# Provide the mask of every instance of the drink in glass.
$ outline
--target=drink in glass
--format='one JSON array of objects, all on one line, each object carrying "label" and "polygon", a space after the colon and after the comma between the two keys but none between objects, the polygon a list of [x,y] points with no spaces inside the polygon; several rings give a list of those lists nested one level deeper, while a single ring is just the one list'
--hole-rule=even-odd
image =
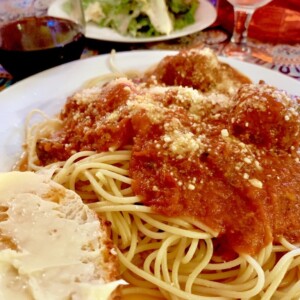
[{"label": "drink in glass", "polygon": [[28,15],[26,6],[18,5],[24,10],[24,14],[19,13],[15,16],[10,16],[9,20],[0,24],[0,62],[5,69],[13,76],[13,80],[16,81],[41,71],[79,58],[84,48],[84,33],[85,27],[83,11],[81,5],[81,0],[72,0],[69,12],[69,18],[58,18],[50,16],[42,16]]},{"label": "drink in glass", "polygon": [[247,39],[248,27],[251,20],[253,14],[256,9],[265,5],[273,0],[226,0],[233,5],[234,11],[234,28],[232,36],[229,44],[224,47],[223,51],[223,55],[236,57],[242,60],[244,60],[251,55],[251,50],[247,43]]}]

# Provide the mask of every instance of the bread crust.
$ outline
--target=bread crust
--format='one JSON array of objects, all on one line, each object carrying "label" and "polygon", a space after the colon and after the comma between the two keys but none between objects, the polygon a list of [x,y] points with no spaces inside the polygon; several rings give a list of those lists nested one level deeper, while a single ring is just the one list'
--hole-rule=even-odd
[{"label": "bread crust", "polygon": [[[81,284],[87,285],[91,283],[93,287],[97,282],[97,286],[119,280],[120,278],[119,264],[117,254],[110,236],[110,223],[103,218],[103,216],[97,214],[82,202],[81,198],[74,192],[51,180],[49,177],[30,172],[12,172],[6,177],[0,174],[0,251],[7,250],[11,250],[17,253],[28,253],[33,256],[39,256],[39,247],[45,249],[44,245],[39,245],[39,241],[46,242],[55,239],[56,233],[58,240],[63,242],[59,244],[64,249],[72,249],[68,253],[76,253],[74,257],[70,260],[71,265],[75,263],[83,266],[76,280],[72,285]],[[15,228],[15,232],[20,232],[25,221],[28,228],[32,228],[32,233],[29,237],[37,241],[30,244],[31,248],[26,248],[28,244],[21,241],[28,238],[26,235],[9,236],[10,230]],[[15,219],[16,215],[12,210],[27,210],[26,214],[37,216],[31,221],[21,217],[20,222]],[[78,236],[73,234],[70,238],[65,234],[64,227],[69,228],[71,222],[74,231],[70,230],[65,233],[80,231]],[[109,297],[110,300],[119,298],[120,294],[120,288],[117,288]],[[59,273],[64,273],[65,269],[62,254],[58,251],[60,259],[58,261],[63,263]],[[36,233],[45,233],[46,239],[39,239]],[[43,227],[43,230],[35,230],[32,226]],[[66,245],[60,237],[67,237]],[[50,266],[53,256],[53,252],[49,257]],[[49,229],[44,228],[46,223],[51,225]],[[48,268],[49,263],[47,261],[44,267]],[[46,204],[52,201],[55,205]],[[47,258],[45,250],[43,258]],[[86,265],[93,266],[87,269]],[[52,250],[49,244],[49,252]],[[40,220],[41,224],[35,222]],[[31,247],[34,243],[35,248]]]}]

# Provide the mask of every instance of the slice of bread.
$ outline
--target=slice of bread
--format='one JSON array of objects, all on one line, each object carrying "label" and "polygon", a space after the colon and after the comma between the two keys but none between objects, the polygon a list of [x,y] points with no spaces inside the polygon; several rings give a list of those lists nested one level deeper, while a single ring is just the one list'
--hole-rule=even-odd
[{"label": "slice of bread", "polygon": [[118,261],[110,239],[107,233],[107,224],[99,219],[96,214],[85,205],[76,193],[67,189],[51,180],[47,176],[29,172],[9,172],[0,174],[0,299],[14,299],[59,300],[66,299],[81,300],[113,299],[116,295],[115,289],[126,282],[119,280]]}]

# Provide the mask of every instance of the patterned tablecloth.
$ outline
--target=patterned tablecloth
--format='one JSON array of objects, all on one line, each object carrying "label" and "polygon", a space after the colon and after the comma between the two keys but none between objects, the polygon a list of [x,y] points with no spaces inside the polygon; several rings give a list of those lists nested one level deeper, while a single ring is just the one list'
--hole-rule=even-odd
[{"label": "patterned tablecloth", "polygon": [[[109,52],[113,49],[120,51],[138,49],[169,49],[177,50],[186,47],[209,47],[215,50],[217,54],[221,54],[223,48],[228,41],[229,37],[228,31],[220,26],[214,26],[203,31],[179,38],[163,42],[155,43],[133,44],[121,44],[96,41],[88,41],[87,46],[83,53],[82,58],[90,56]],[[300,80],[300,44],[279,44],[265,43],[256,40],[250,39],[250,43],[257,49],[263,50],[264,54],[264,61],[258,57],[249,58],[249,62],[263,66],[267,68],[275,70],[292,77]],[[9,20],[12,12],[16,13],[26,7],[26,11],[28,15],[46,15],[49,4],[55,0],[0,0],[0,23]],[[11,76],[0,64],[0,91],[13,83]],[[215,5],[218,0],[211,0]]]}]

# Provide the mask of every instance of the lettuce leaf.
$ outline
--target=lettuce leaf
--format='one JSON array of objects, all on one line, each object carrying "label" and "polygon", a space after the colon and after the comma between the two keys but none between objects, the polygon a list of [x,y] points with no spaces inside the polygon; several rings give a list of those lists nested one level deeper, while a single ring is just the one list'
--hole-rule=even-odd
[{"label": "lettuce leaf", "polygon": [[197,0],[191,1],[190,0],[188,5],[184,4],[185,1],[181,0],[170,0],[169,7],[173,13],[174,19],[173,18],[174,24],[174,28],[177,29],[181,29],[185,27],[194,23],[195,21],[195,15],[199,5],[199,1]]}]

